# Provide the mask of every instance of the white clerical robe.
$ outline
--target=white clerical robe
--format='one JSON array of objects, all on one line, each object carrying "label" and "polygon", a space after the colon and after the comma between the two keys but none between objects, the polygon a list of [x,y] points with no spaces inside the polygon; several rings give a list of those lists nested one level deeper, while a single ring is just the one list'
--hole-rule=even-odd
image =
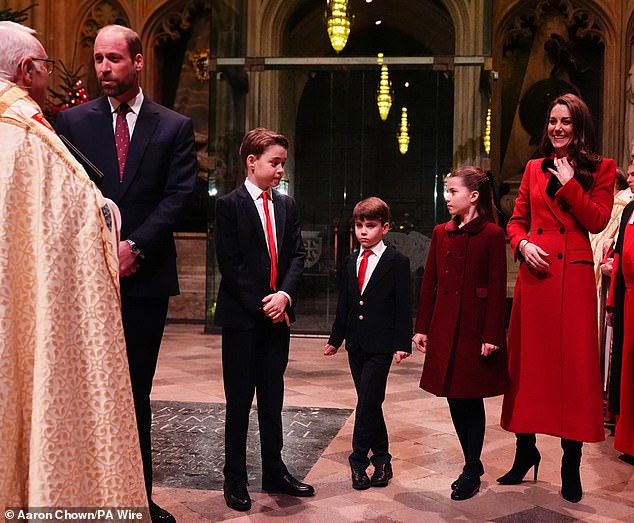
[{"label": "white clerical robe", "polygon": [[0,507],[147,507],[147,503],[121,317],[118,273],[116,209],[108,204],[77,161],[70,155],[27,93],[8,81],[0,81]]}]

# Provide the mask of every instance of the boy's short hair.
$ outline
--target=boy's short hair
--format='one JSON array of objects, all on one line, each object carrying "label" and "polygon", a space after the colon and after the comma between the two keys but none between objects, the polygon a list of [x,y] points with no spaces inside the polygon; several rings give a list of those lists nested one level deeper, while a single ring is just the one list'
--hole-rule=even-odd
[{"label": "boy's short hair", "polygon": [[264,153],[267,148],[274,145],[279,145],[288,151],[289,141],[286,136],[266,128],[256,128],[249,131],[244,137],[239,151],[242,162],[246,164],[246,160],[249,155],[253,155],[257,157]]},{"label": "boy's short hair", "polygon": [[357,203],[354,208],[353,213],[353,221],[373,220],[377,220],[381,222],[382,225],[390,222],[390,210],[388,205],[384,201],[377,197],[369,197]]}]

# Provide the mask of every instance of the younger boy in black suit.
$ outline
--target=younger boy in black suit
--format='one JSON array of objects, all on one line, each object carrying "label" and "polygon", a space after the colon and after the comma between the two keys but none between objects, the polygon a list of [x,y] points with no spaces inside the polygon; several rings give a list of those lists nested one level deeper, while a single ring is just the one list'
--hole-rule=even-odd
[{"label": "younger boy in black suit", "polygon": [[[351,454],[348,459],[352,470],[352,487],[360,491],[371,487],[385,487],[393,476],[387,431],[382,409],[391,361],[399,363],[410,355],[412,330],[409,259],[382,241],[389,229],[389,206],[379,198],[372,197],[358,202],[353,211],[355,234],[361,248],[350,255],[345,262],[336,315],[331,334],[324,351],[324,355],[334,355],[345,338],[349,363],[358,398],[356,410]],[[370,480],[366,470],[371,461],[375,469]]]}]

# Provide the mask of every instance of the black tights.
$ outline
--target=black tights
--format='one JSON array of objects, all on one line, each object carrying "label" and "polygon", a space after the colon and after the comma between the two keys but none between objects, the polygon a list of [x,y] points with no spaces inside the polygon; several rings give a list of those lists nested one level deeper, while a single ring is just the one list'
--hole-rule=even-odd
[{"label": "black tights", "polygon": [[480,398],[471,399],[455,398],[447,398],[453,423],[460,442],[465,459],[464,473],[475,478],[479,477],[482,465],[480,459],[483,445],[485,430],[485,418],[484,401]]}]

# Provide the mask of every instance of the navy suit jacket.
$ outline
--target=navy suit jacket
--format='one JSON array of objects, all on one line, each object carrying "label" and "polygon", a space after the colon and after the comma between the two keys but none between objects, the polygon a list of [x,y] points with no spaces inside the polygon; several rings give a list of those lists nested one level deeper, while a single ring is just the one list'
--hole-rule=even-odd
[{"label": "navy suit jacket", "polygon": [[[262,306],[262,299],[270,293],[270,257],[261,221],[254,202],[245,186],[241,185],[233,191],[217,200],[216,207],[215,235],[217,256],[221,277],[215,315],[215,323],[228,328],[249,329],[253,327]],[[273,200],[278,250],[277,290],[284,291],[291,297],[292,307],[288,309],[290,320],[294,320],[293,309],[296,303],[297,290],[302,276],[305,251],[301,236],[301,229],[295,202],[291,197],[273,191]]]},{"label": "navy suit jacket", "polygon": [[107,97],[103,96],[79,106],[58,113],[56,120],[56,132],[65,136],[97,167],[104,173],[104,177],[98,185],[104,195],[117,203],[122,215],[121,239],[132,239],[146,256],[135,274],[121,279],[122,293],[137,297],[157,297],[175,295],[179,293],[176,265],[176,253],[173,231],[192,192],[198,171],[198,165],[195,153],[193,127],[191,119],[153,102],[145,97],[137,118],[131,140],[123,180],[120,184],[111,108]]},{"label": "navy suit jacket", "polygon": [[356,262],[359,253],[355,250],[345,261],[336,314],[328,344],[339,347],[345,338],[347,351],[362,350],[369,353],[391,353],[399,350],[411,353],[412,321],[409,259],[388,244],[361,295],[357,279]]}]

